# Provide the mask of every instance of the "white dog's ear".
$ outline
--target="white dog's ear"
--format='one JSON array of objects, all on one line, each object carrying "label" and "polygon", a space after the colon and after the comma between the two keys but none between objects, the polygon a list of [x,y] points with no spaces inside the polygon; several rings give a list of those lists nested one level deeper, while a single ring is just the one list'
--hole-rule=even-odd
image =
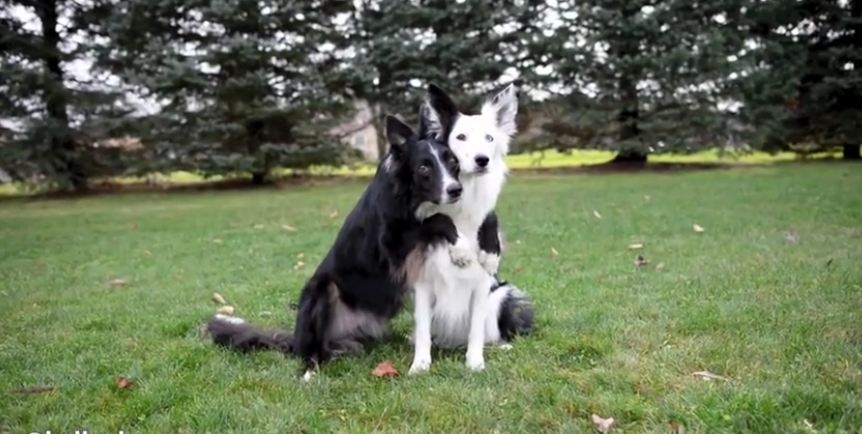
[{"label": "white dog's ear", "polygon": [[508,135],[512,136],[516,133],[517,129],[515,120],[518,108],[518,88],[521,81],[516,81],[509,85],[484,104],[482,108],[482,115],[485,116],[493,117],[499,129]]},{"label": "white dog's ear", "polygon": [[453,100],[438,86],[432,83],[428,87],[426,98],[420,110],[420,129],[419,133],[420,137],[426,137],[433,136],[446,141],[458,114],[457,107]]}]

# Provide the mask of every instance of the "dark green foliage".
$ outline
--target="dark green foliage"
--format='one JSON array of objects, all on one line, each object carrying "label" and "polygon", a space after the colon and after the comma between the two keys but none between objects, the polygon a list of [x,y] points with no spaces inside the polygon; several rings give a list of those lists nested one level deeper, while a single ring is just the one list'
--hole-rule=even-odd
[{"label": "dark green foliage", "polygon": [[329,70],[334,68],[342,38],[336,25],[339,18],[345,19],[352,8],[349,1],[327,0],[301,2],[233,0],[216,2],[127,0],[119,4],[110,23],[111,47],[102,54],[100,61],[141,89],[144,95],[158,102],[159,110],[145,121],[150,127],[144,134],[164,170],[181,168],[210,174],[240,172],[252,173],[255,182],[262,182],[267,173],[274,167],[303,167],[313,163],[337,162],[343,147],[337,140],[325,135],[337,120],[344,101],[327,80]]},{"label": "dark green foliage", "polygon": [[728,138],[730,114],[722,111],[719,104],[727,95],[728,76],[735,66],[728,56],[736,53],[743,42],[735,26],[742,2],[718,0],[694,4],[686,0],[649,1],[599,0],[559,2],[553,11],[558,23],[553,23],[553,30],[544,47],[554,69],[550,77],[551,87],[561,89],[558,105],[563,110],[547,127],[557,138],[556,147],[604,148],[618,151],[621,158],[628,160],[645,160],[647,154],[655,152],[686,152],[724,145]]},{"label": "dark green foliage", "polygon": [[816,150],[845,145],[845,157],[852,158],[862,140],[862,1],[807,0],[800,2],[773,1],[759,2],[746,13],[746,30],[755,47],[747,57],[749,67],[747,79],[740,81],[744,91],[748,122],[756,126],[764,147],[770,149]]},{"label": "dark green foliage", "polygon": [[129,111],[122,103],[122,94],[101,82],[102,78],[94,73],[87,78],[68,74],[72,62],[86,60],[95,47],[95,39],[102,31],[101,25],[111,6],[100,1],[78,2],[58,0],[13,2],[5,0],[0,2],[0,130],[0,165],[18,181],[36,182],[56,187],[81,190],[86,188],[88,179],[95,176],[116,174],[118,169],[113,156],[97,145],[105,139],[122,135],[123,118]]},{"label": "dark green foliage", "polygon": [[[345,69],[343,79],[357,97],[368,101],[377,121],[385,113],[397,113],[413,121],[428,82],[437,83],[458,97],[462,104],[475,103],[480,95],[490,90],[505,73],[528,68],[532,63],[530,56],[524,50],[530,39],[538,35],[537,26],[543,2],[469,0],[458,2],[443,0],[401,1],[395,0],[364,1],[354,18],[352,43],[357,55]],[[383,151],[384,140],[378,140]]]}]

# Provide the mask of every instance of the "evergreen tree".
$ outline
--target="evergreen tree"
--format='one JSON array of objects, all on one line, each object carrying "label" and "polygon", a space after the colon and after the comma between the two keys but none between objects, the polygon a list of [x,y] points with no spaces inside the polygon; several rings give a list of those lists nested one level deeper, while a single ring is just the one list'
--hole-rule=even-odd
[{"label": "evergreen tree", "polygon": [[491,90],[509,68],[527,70],[535,61],[524,48],[537,35],[536,28],[544,2],[507,0],[501,1],[468,0],[456,2],[445,0],[400,1],[396,0],[364,0],[354,15],[351,44],[356,54],[342,72],[345,85],[352,89],[356,97],[368,101],[375,118],[381,157],[385,148],[380,122],[384,113],[396,113],[412,120],[418,109],[426,84],[433,82],[462,97],[465,103],[476,102],[482,94]]},{"label": "evergreen tree", "polygon": [[552,78],[555,86],[561,88],[562,100],[568,107],[548,128],[555,134],[570,139],[556,143],[560,147],[600,148],[617,151],[616,161],[645,161],[649,152],[689,152],[721,145],[727,140],[731,115],[719,105],[728,98],[730,73],[736,68],[734,57],[743,43],[736,26],[741,9],[741,1],[723,0],[692,2],[685,0],[580,0],[559,2],[552,12],[557,21],[552,34],[544,43],[553,68]]},{"label": "evergreen tree", "polygon": [[303,167],[316,163],[336,162],[344,147],[327,133],[337,120],[344,102],[326,79],[337,63],[336,55],[343,41],[338,24],[353,7],[347,0],[322,0],[295,2],[264,0],[224,0],[212,2],[180,0],[126,0],[117,7],[110,26],[112,45],[99,60],[141,88],[145,96],[159,101],[159,111],[146,122],[152,127],[145,137],[155,147],[160,159],[171,162],[169,168],[185,168],[209,173],[251,172],[254,183],[261,183],[274,167]]},{"label": "evergreen tree", "polygon": [[88,77],[70,74],[69,69],[74,62],[85,69],[102,32],[104,19],[111,9],[109,4],[95,0],[83,2],[61,0],[17,1],[0,0],[0,127],[0,166],[11,174],[14,179],[25,181],[39,180],[56,187],[80,190],[87,188],[88,178],[104,173],[105,168],[100,165],[95,142],[120,134],[122,117],[127,113],[118,90],[105,84],[95,70],[88,71]]},{"label": "evergreen tree", "polygon": [[859,159],[859,146],[862,141],[862,2],[855,0],[848,1],[826,0],[807,0],[798,2],[772,1],[752,3],[748,10],[745,30],[749,36],[752,49],[747,57],[749,68],[746,72],[746,79],[739,82],[744,92],[748,122],[757,127],[764,147],[770,149],[804,148],[817,150],[843,146],[845,159]]}]

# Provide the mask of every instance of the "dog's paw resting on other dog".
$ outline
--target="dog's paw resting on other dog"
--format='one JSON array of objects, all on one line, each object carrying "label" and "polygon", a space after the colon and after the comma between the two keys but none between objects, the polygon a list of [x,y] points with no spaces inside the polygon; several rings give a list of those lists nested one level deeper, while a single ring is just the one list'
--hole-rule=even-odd
[{"label": "dog's paw resting on other dog", "polygon": [[475,249],[471,249],[470,243],[466,241],[463,237],[459,237],[456,243],[449,246],[449,255],[453,264],[460,268],[465,268],[471,265],[477,258]]}]

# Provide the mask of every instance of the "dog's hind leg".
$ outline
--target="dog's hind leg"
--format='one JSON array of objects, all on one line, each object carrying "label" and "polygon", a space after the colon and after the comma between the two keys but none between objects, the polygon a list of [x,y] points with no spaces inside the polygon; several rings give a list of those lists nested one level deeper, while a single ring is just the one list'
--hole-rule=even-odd
[{"label": "dog's hind leg", "polygon": [[328,349],[328,334],[335,302],[338,296],[336,285],[328,279],[314,276],[307,284],[302,293],[295,329],[294,352],[303,360],[303,380],[308,381],[317,371],[319,364],[329,359],[331,355]]}]

